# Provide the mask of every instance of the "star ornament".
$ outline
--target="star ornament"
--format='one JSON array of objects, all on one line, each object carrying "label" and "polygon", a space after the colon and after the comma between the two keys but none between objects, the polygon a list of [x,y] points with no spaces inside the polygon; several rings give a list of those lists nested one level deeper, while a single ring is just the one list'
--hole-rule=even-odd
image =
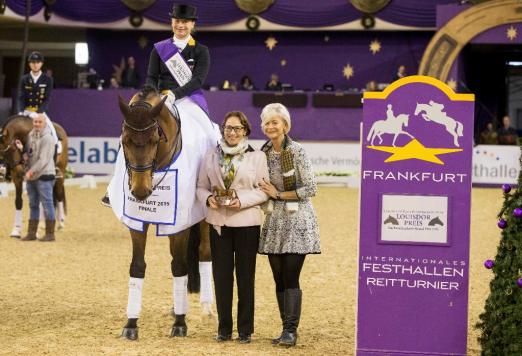
[{"label": "star ornament", "polygon": [[367,148],[384,152],[393,153],[384,161],[385,163],[392,162],[413,159],[430,162],[435,164],[444,165],[444,163],[437,155],[460,152],[464,149],[431,148],[426,147],[416,139],[412,139],[409,143],[402,147],[378,146],[367,146]]},{"label": "star ornament", "polygon": [[278,42],[272,35],[265,40],[266,47],[271,51],[273,50]]},{"label": "star ornament", "polygon": [[376,39],[370,43],[369,48],[370,52],[374,55],[381,50],[381,43]]},{"label": "star ornament", "polygon": [[343,75],[346,79],[350,79],[354,74],[354,68],[349,64],[348,64],[344,66],[343,71]]},{"label": "star ornament", "polygon": [[517,29],[512,25],[507,29],[506,34],[507,38],[511,41],[512,41],[517,37],[518,33],[517,34]]},{"label": "star ornament", "polygon": [[451,79],[447,81],[447,85],[454,91],[455,91],[457,87],[457,83],[456,83],[455,79],[451,78]]}]

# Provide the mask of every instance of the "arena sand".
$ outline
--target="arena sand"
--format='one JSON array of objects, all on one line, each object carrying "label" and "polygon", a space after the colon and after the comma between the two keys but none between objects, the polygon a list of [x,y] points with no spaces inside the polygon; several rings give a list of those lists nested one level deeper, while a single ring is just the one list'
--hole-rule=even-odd
[{"label": "arena sand", "polygon": [[[273,281],[266,256],[257,256],[255,331],[252,344],[242,345],[232,342],[218,344],[214,341],[216,322],[201,318],[198,295],[190,295],[190,311],[188,317],[189,337],[181,339],[168,337],[173,320],[169,314],[172,303],[170,260],[167,239],[149,237],[146,252],[147,271],[144,286],[142,315],[139,321],[140,341],[130,342],[119,338],[125,319],[128,273],[131,256],[131,243],[128,232],[116,219],[110,209],[101,206],[99,201],[105,190],[105,185],[94,189],[67,188],[68,214],[65,230],[57,232],[56,243],[24,242],[9,237],[14,213],[13,194],[0,200],[0,353],[8,355],[203,355],[352,355],[354,350],[358,208],[358,190],[339,187],[321,187],[314,201],[321,229],[322,254],[307,257],[302,273],[303,307],[298,346],[289,350],[270,345],[270,339],[278,334],[281,328],[276,303]],[[472,236],[471,243],[468,354],[478,356],[480,348],[476,340],[478,334],[474,327],[488,294],[491,273],[482,266],[484,259],[494,257],[500,233],[496,225],[496,215],[502,203],[501,189],[474,189],[472,200]],[[29,215],[25,196],[24,219]]]}]

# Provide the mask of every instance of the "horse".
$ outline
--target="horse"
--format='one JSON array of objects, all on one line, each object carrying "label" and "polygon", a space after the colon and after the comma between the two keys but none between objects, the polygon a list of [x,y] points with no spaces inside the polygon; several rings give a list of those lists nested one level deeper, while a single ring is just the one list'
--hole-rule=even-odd
[{"label": "horse", "polygon": [[458,138],[463,136],[463,124],[450,117],[444,112],[434,107],[429,104],[425,104],[417,103],[414,115],[418,115],[424,111],[421,115],[426,121],[432,121],[439,124],[444,125],[447,131],[453,136],[454,140],[454,146],[459,147]]},{"label": "horse", "polygon": [[[15,141],[18,140],[25,146],[27,142],[28,133],[32,130],[32,119],[26,116],[20,115],[15,115],[8,118],[2,128],[0,135],[0,160],[6,165],[6,176],[11,178],[15,186],[15,206],[16,210],[14,226],[10,236],[17,238],[21,237],[22,223],[22,209],[23,205],[22,194],[22,188],[25,172],[24,165],[23,152],[16,146]],[[68,159],[68,138],[66,133],[62,126],[56,123],[53,123],[62,147],[61,153],[57,155],[55,162],[57,170],[56,180],[54,185],[53,196],[57,210],[57,220],[59,229],[64,227],[66,208],[66,200],[64,184],[64,180]]]},{"label": "horse", "polygon": [[383,140],[381,136],[384,133],[394,134],[392,144],[395,148],[395,142],[399,134],[405,134],[413,139],[413,136],[407,132],[402,130],[402,126],[406,127],[408,126],[409,114],[399,114],[394,119],[386,120],[379,120],[374,122],[369,132],[367,137],[367,141],[369,141],[372,146],[376,136],[380,139],[379,143],[382,144]]},{"label": "horse", "polygon": [[[128,199],[132,196],[139,201],[145,202],[155,190],[159,183],[153,186],[154,174],[162,175],[164,170],[169,167],[174,157],[178,157],[183,147],[180,122],[169,110],[164,104],[167,97],[161,98],[155,89],[146,87],[132,97],[129,105],[119,96],[119,106],[124,118],[121,135],[121,148],[125,161],[129,194]],[[175,320],[170,333],[170,337],[183,337],[187,335],[187,327],[185,316],[188,307],[187,290],[187,282],[180,283],[189,271],[187,256],[187,248],[191,229],[187,228],[179,232],[168,236],[171,256],[171,272],[174,278],[173,292],[175,296],[174,314]],[[138,329],[137,322],[141,308],[141,287],[145,274],[146,265],[144,257],[149,223],[143,223],[143,232],[129,227],[132,244],[132,260],[130,265],[129,294],[127,309],[127,322],[123,329],[121,336],[129,340],[138,340]],[[198,222],[200,234],[199,255],[199,261],[211,261],[209,230],[208,224],[203,220]],[[113,200],[111,196],[111,205]]]}]

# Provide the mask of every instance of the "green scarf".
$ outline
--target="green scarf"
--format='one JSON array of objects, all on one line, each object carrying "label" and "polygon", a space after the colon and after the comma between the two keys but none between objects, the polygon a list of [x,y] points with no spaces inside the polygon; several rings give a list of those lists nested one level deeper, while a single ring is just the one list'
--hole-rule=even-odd
[{"label": "green scarf", "polygon": [[[296,190],[296,177],[294,164],[293,153],[289,147],[292,142],[291,138],[286,134],[282,144],[281,155],[281,166],[282,170],[283,178],[284,191],[289,191]],[[267,141],[262,147],[261,149],[268,157],[268,153],[273,147],[271,141]]]}]

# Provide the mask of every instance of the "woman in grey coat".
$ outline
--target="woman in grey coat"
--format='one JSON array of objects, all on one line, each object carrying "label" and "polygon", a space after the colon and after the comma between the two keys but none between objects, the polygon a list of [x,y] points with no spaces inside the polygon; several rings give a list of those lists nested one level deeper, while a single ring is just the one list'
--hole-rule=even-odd
[{"label": "woman in grey coat", "polygon": [[260,182],[261,188],[271,199],[266,210],[267,212],[260,239],[259,253],[268,255],[269,260],[276,286],[276,294],[283,327],[281,336],[272,340],[273,344],[284,346],[294,346],[297,340],[297,329],[300,318],[302,294],[299,284],[299,278],[306,254],[320,254],[320,241],[317,220],[310,198],[316,194],[316,183],[311,163],[301,145],[291,140],[287,134],[291,127],[290,115],[286,107],[278,103],[266,105],[261,114],[262,130],[269,139],[262,148],[267,157],[270,181]]}]

